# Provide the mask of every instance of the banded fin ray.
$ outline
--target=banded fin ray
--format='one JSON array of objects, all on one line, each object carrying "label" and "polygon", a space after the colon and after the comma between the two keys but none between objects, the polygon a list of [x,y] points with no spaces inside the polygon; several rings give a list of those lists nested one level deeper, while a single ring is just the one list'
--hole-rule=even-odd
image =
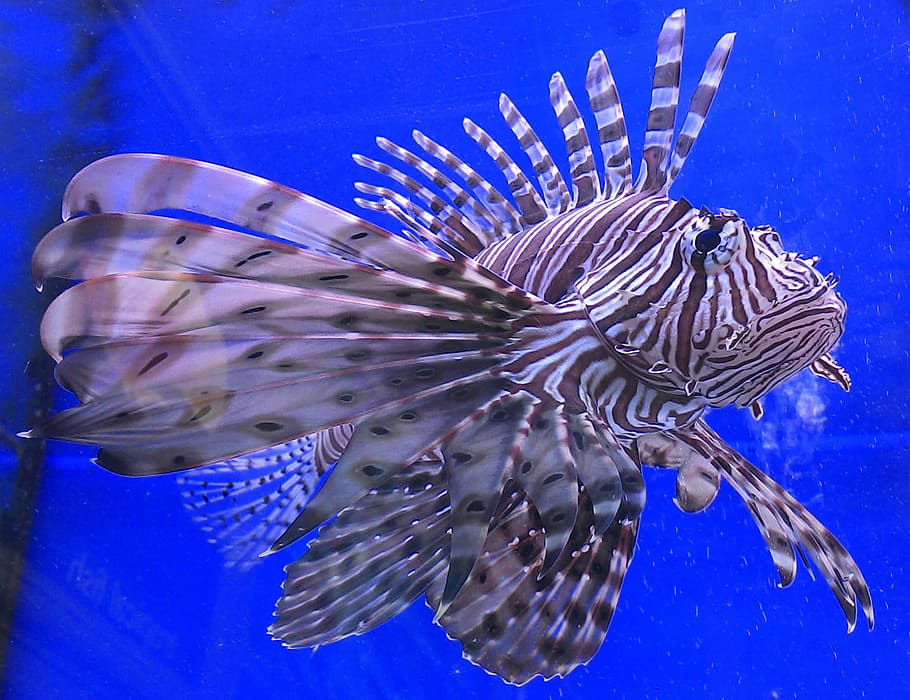
[{"label": "banded fin ray", "polygon": [[600,195],[600,181],[594,161],[592,150],[584,122],[561,73],[556,72],[550,80],[550,100],[560,126],[563,132],[573,190],[571,207],[565,206],[558,211],[587,206]]},{"label": "banded fin ray", "polygon": [[629,142],[623,110],[612,73],[603,51],[597,51],[591,59],[586,76],[586,89],[597,128],[597,134],[604,165],[602,199],[609,200],[622,196],[632,187],[632,167]]},{"label": "banded fin ray", "polygon": [[[383,187],[356,181],[353,186],[360,192],[374,198],[355,197],[355,203],[367,210],[383,213],[393,217],[405,227],[401,232],[402,236],[417,242],[434,240],[444,251],[457,250],[462,253],[475,247],[471,241],[477,239],[472,232],[468,237],[463,234],[469,228],[463,219],[453,227],[437,216],[418,205],[412,200],[387,187]],[[408,176],[401,174],[401,178],[418,190],[430,191]],[[384,166],[380,171],[398,181],[394,169],[374,161],[378,165]],[[357,161],[364,167],[369,167],[366,162],[370,160],[365,158]]]},{"label": "banded fin ray", "polygon": [[186,506],[224,556],[226,565],[246,569],[258,562],[261,554],[289,525],[310,500],[324,472],[315,459],[317,436],[305,436],[295,440],[185,473],[178,478]]},{"label": "banded fin ray", "polygon": [[525,392],[520,391],[512,395],[498,397],[455,428],[454,435],[442,445],[448,474],[452,529],[448,571],[437,614],[441,614],[453,600],[470,573],[483,546],[492,516],[507,478],[513,469],[520,434],[519,429],[531,411],[533,397]]},{"label": "banded fin ray", "polygon": [[[585,491],[576,491],[577,506],[585,512],[554,564],[545,571],[546,547],[539,506],[531,502],[514,480],[481,524],[483,547],[462,566],[450,550],[449,532],[466,534],[470,545],[472,526],[449,505],[448,483],[453,503],[469,503],[479,493],[477,467],[496,483],[534,448],[523,443],[519,453],[504,436],[514,434],[515,420],[527,422],[553,412],[523,409],[521,396],[509,412],[496,416],[493,412],[508,406],[509,398],[498,399],[454,430],[459,438],[444,441],[445,462],[423,462],[419,467],[395,474],[340,511],[339,517],[321,528],[307,555],[290,567],[271,633],[289,646],[311,646],[366,632],[403,609],[427,585],[430,605],[451,634],[463,642],[467,656],[478,650],[451,625],[482,624],[475,618],[477,605],[494,608],[507,598],[514,607],[526,596],[529,585],[539,594],[525,616],[537,621],[545,608],[555,618],[549,627],[533,632],[533,622],[516,622],[516,628],[525,630],[514,643],[532,655],[520,673],[495,668],[511,660],[473,659],[518,684],[535,675],[560,675],[592,656],[603,640],[629,560],[637,526],[615,522],[604,538],[593,533],[593,510]],[[586,566],[599,573],[579,592],[567,570]],[[513,559],[517,556],[525,563],[511,574],[488,576],[485,572],[500,568],[498,558]],[[448,602],[444,594],[462,570],[470,572]],[[554,669],[539,658],[541,648],[560,657]],[[440,474],[461,471],[460,479],[443,480]],[[522,523],[517,537],[509,524],[519,517]],[[499,553],[494,543],[503,538],[510,546]],[[557,650],[579,646],[566,658]],[[625,542],[616,548],[616,533],[624,533]],[[591,611],[590,625],[581,624],[585,611]],[[490,585],[501,591],[498,598],[489,597]],[[484,597],[477,596],[476,587],[484,586]],[[457,568],[445,567],[446,561],[456,562]],[[489,426],[504,426],[498,432]]]},{"label": "banded fin ray", "polygon": [[442,357],[433,362],[414,362],[388,367],[367,367],[359,371],[266,383],[237,389],[223,383],[238,380],[232,375],[222,378],[222,384],[166,385],[139,391],[126,390],[59,413],[46,424],[33,429],[32,434],[105,445],[97,459],[102,466],[121,473],[152,474],[185,469],[223,460],[337,425],[358,421],[380,409],[391,409],[420,398],[446,393],[484,378],[497,359],[470,359],[454,363]]},{"label": "banded fin ray", "polygon": [[57,381],[84,402],[123,393],[149,390],[158,387],[211,387],[217,385],[236,391],[279,381],[297,381],[360,371],[368,365],[378,363],[387,368],[443,359],[458,361],[488,353],[495,354],[499,339],[467,336],[443,337],[358,333],[338,334],[325,336],[257,335],[235,338],[212,335],[189,334],[150,338],[134,338],[85,347],[65,355],[54,370]]},{"label": "banded fin ray", "polygon": [[651,99],[642,154],[642,160],[636,184],[636,192],[658,191],[665,185],[667,168],[674,131],[678,100],[685,22],[685,10],[677,10],[665,21],[657,40],[657,56],[653,76]]},{"label": "banded fin ray", "polygon": [[300,192],[266,179],[221,166],[189,159],[149,154],[120,154],[95,161],[81,170],[69,184],[64,195],[63,216],[65,221],[80,213],[145,213],[163,210],[185,210],[255,231],[262,235],[310,248],[327,256],[338,257],[434,283],[445,281],[445,286],[465,291],[483,289],[485,294],[510,308],[527,307],[532,296],[516,288],[468,257],[446,247],[444,241],[437,242],[448,251],[445,256],[425,246],[395,235],[358,217]]},{"label": "banded fin ray", "polygon": [[709,57],[702,76],[691,98],[689,109],[682,127],[676,139],[663,189],[667,191],[676,179],[701,131],[725,70],[735,37],[734,33],[728,33],[718,41]]},{"label": "banded fin ray", "polygon": [[[462,208],[456,209],[439,195],[413,178],[381,161],[356,154],[352,158],[360,166],[385,176],[397,183],[428,206],[429,212],[392,191],[362,183],[355,183],[355,187],[363,193],[392,201],[402,213],[406,213],[420,221],[422,226],[434,234],[441,233],[461,251],[476,251],[482,249],[484,236],[476,218]],[[453,189],[455,202],[467,201],[468,195],[457,189],[455,184],[424,161],[386,139],[378,138],[377,143],[381,149],[429,176],[437,187],[451,196]]]},{"label": "banded fin ray", "polygon": [[430,156],[438,160],[448,167],[465,182],[488,213],[488,219],[493,227],[493,236],[484,247],[506,236],[521,230],[520,215],[511,202],[472,167],[445,147],[431,139],[418,130],[414,130],[412,135],[416,143]]},{"label": "banded fin ray", "polygon": [[530,162],[532,171],[537,174],[539,190],[543,197],[550,217],[558,215],[569,208],[571,199],[565,182],[546,146],[539,138],[530,124],[507,95],[501,93],[499,101],[499,108],[504,120],[515,136]]},{"label": "banded fin ray", "polygon": [[[79,347],[90,352],[63,369],[92,401],[88,405],[63,413],[29,433],[107,443],[98,460],[109,468],[137,473],[158,473],[230,458],[303,435],[356,420],[379,407],[381,398],[339,410],[337,396],[347,396],[354,383],[377,388],[401,373],[394,359],[371,358],[367,372],[342,367],[331,371],[315,393],[333,407],[293,410],[303,401],[292,394],[301,382],[314,384],[318,373],[270,377],[269,369],[218,378],[217,362],[208,376],[195,357],[181,367],[156,346],[180,338],[190,348],[195,341],[314,338],[415,340],[416,357],[421,338],[456,336],[489,348],[488,336],[506,332],[511,322],[530,310],[545,311],[533,298],[457,253],[450,260],[292,190],[228,169],[181,159],[138,155],[111,157],[83,169],[72,182],[65,198],[65,217],[74,211],[127,212],[115,224],[130,232],[150,225],[153,232],[120,251],[120,234],[109,215],[90,215],[59,230],[44,249],[51,252],[60,241],[75,250],[79,264],[60,267],[58,254],[38,255],[36,271],[90,277],[56,299],[43,323],[43,340],[57,359]],[[204,227],[196,257],[161,254],[161,236],[172,238],[178,224],[171,220],[151,221],[130,212],[180,207],[244,226],[257,226],[263,234],[323,249],[294,251],[279,240],[270,251],[284,256],[275,282],[221,276],[231,268],[215,255],[214,274],[199,274],[201,255],[220,242],[229,241],[223,250],[249,260],[244,246],[269,246],[273,241],[215,227]],[[133,352],[123,342],[147,342],[139,374],[158,368],[153,395],[124,381],[125,391],[115,391],[116,378],[101,368],[96,385],[86,380],[110,353],[90,351],[101,345],[114,352]],[[465,385],[497,364],[493,353],[485,360],[463,344],[457,354],[466,361],[445,380],[424,385],[417,394],[456,380]],[[374,265],[394,264],[407,274],[387,269],[385,279],[417,298],[391,302],[369,285]],[[334,273],[344,268],[357,283],[326,289],[323,280],[306,277],[307,267],[317,272],[322,257]],[[387,393],[385,403],[404,403],[413,390],[408,383]],[[445,363],[456,359],[450,351],[426,358],[415,371],[434,372],[426,363]],[[251,428],[239,422],[251,401],[256,403]],[[156,455],[152,436],[163,429],[167,432]],[[172,264],[191,268],[189,272],[155,270]],[[301,276],[289,276],[291,263],[302,261]],[[233,431],[225,440],[211,440],[212,431]],[[145,194],[140,186],[152,179],[160,184]],[[194,384],[175,381],[198,371]],[[78,252],[106,240],[96,253]],[[191,440],[201,430],[208,440]],[[111,272],[137,266],[139,271]]]},{"label": "banded fin ray", "polygon": [[658,39],[651,100],[645,135],[642,162],[635,187],[638,192],[667,192],[679,174],[701,130],[725,70],[735,36],[731,33],[725,35],[718,41],[708,59],[704,71],[691,99],[686,118],[672,150],[678,104],[685,23],[685,10],[677,10],[665,22]]},{"label": "banded fin ray", "polygon": [[[460,215],[474,226],[468,228],[473,238],[461,242],[460,247],[472,257],[481,249],[487,246],[497,233],[501,226],[499,219],[477,198],[475,185],[475,194],[470,193],[436,167],[412,152],[384,138],[376,138],[377,145],[385,152],[412,167],[429,180],[444,193],[457,211],[457,214],[451,213],[447,204],[440,199],[426,198],[426,202],[436,208],[449,214],[445,219],[446,224],[457,225],[455,219]],[[417,145],[427,149],[432,144],[438,148],[440,157],[445,149],[431,141],[415,130],[412,135]],[[431,194],[425,187],[413,192],[422,196]],[[354,155],[355,162],[371,160],[362,156]],[[454,165],[456,173],[459,165]]]},{"label": "banded fin ray", "polygon": [[53,277],[75,280],[87,280],[112,274],[134,272],[184,272],[277,284],[304,289],[308,288],[397,304],[439,305],[442,296],[448,309],[475,310],[478,306],[503,305],[501,299],[473,290],[459,289],[444,283],[451,270],[443,264],[433,272],[434,280],[427,280],[302,248],[295,245],[213,225],[148,214],[114,213],[74,218],[56,227],[41,240],[32,258],[32,277],[40,289],[43,280]]},{"label": "banded fin ray", "polygon": [[508,188],[514,202],[521,214],[520,220],[522,227],[527,227],[545,220],[549,215],[540,194],[519,166],[515,163],[510,154],[501,147],[489,134],[470,119],[464,119],[464,128],[466,132],[487,154],[500,169],[506,179]]},{"label": "banded fin ray", "polygon": [[89,347],[117,340],[164,337],[192,333],[201,335],[216,333],[226,338],[267,338],[271,335],[329,337],[349,333],[432,337],[436,334],[489,335],[508,332],[514,321],[507,312],[496,310],[490,314],[446,309],[441,299],[439,305],[382,302],[323,290],[304,289],[246,280],[167,272],[116,274],[90,280],[67,290],[53,301],[41,324],[41,339],[48,353],[59,360],[64,353],[77,347]]},{"label": "banded fin ray", "polygon": [[546,557],[541,571],[545,574],[556,561],[565,547],[576,521],[579,485],[572,454],[569,447],[569,434],[567,422],[562,412],[555,407],[540,403],[531,412],[520,431],[520,451],[515,461],[516,468],[513,473],[514,482],[526,493],[536,509],[545,535]]},{"label": "banded fin ray", "polygon": [[328,429],[321,431],[315,435],[316,443],[314,450],[314,462],[320,474],[327,472],[329,468],[337,462],[352,437],[354,428],[353,424],[340,424]]},{"label": "banded fin ray", "polygon": [[449,541],[448,498],[440,462],[394,476],[356,502],[344,508],[334,520],[320,529],[315,539],[309,543],[306,555],[288,566],[282,594],[275,611],[276,620],[269,629],[270,634],[292,648],[320,645],[369,631],[404,610],[422,593],[431,580],[446,575]]},{"label": "banded fin ray", "polygon": [[[446,391],[427,392],[424,396],[395,403],[371,412],[356,423],[353,434],[343,453],[314,499],[270,548],[270,552],[279,551],[337,514],[345,506],[358,500],[371,490],[380,486],[389,478],[405,469],[427,451],[441,444],[446,445],[453,431],[463,439],[470,435],[483,441],[503,437],[503,431],[487,430],[486,417],[493,424],[502,422],[497,412],[508,412],[505,407],[492,408],[508,398],[504,379],[486,378],[470,383],[461,383]],[[460,474],[472,473],[475,478],[492,474],[492,481],[502,480],[506,465],[495,452],[489,465],[484,460],[484,443],[480,442],[475,448],[480,466],[471,470],[461,465]],[[466,489],[460,488],[462,476],[451,475],[449,489],[460,498]],[[463,537],[470,531],[471,517],[466,517],[467,526],[460,529],[453,522],[453,537]],[[464,511],[469,515],[476,514],[475,499],[482,497],[474,494],[465,505]],[[476,430],[464,430],[464,425],[476,425]]]},{"label": "banded fin ray", "polygon": [[[600,443],[601,449],[618,473],[622,490],[622,496],[616,516],[618,520],[627,521],[638,520],[644,508],[646,496],[645,485],[641,471],[641,465],[637,457],[628,450],[611,431],[605,429],[596,421],[589,418],[587,422],[594,429],[594,433]],[[577,441],[579,437],[572,436]]]},{"label": "banded fin ray", "polygon": [[868,586],[856,562],[830,531],[789,494],[768,476],[730,448],[703,420],[699,420],[691,429],[674,431],[679,440],[713,463],[746,503],[766,542],[781,578],[781,586],[786,587],[792,582],[796,568],[795,552],[806,552],[822,575],[836,598],[847,620],[849,632],[855,629],[859,608],[863,609],[870,631],[874,625],[874,613]]},{"label": "banded fin ray", "polygon": [[[602,440],[590,417],[586,414],[571,414],[566,417],[570,435],[569,446],[578,476],[585,489],[592,504],[594,529],[597,534],[602,534],[612,525],[618,514],[624,498],[623,478],[620,474],[621,467],[617,466],[613,450],[609,450]],[[627,476],[624,481],[631,483],[631,479]]]},{"label": "banded fin ray", "polygon": [[449,636],[461,642],[466,657],[512,684],[522,685],[538,675],[546,679],[565,675],[590,659],[603,643],[631,557],[639,524],[615,522],[604,535],[592,535],[591,504],[582,490],[579,501],[579,517],[565,550],[547,574],[540,575],[545,556],[544,538],[537,512],[520,489],[504,500],[505,513],[492,524],[484,551],[458,595],[440,616],[442,582],[438,579],[427,589],[427,601]]}]

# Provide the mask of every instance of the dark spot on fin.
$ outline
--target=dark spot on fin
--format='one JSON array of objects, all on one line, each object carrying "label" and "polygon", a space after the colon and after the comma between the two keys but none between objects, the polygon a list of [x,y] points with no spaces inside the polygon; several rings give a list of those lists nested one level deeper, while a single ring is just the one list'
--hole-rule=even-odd
[{"label": "dark spot on fin", "polygon": [[367,476],[371,478],[375,478],[383,474],[384,470],[372,464],[369,464],[362,467],[361,471]]},{"label": "dark spot on fin", "polygon": [[177,298],[170,302],[170,304],[161,312],[160,316],[165,316],[176,307],[178,303],[187,297],[190,293],[190,289],[184,289]]},{"label": "dark spot on fin", "polygon": [[142,376],[166,359],[168,356],[168,352],[163,352],[156,355],[139,371],[137,376]]},{"label": "dark spot on fin", "polygon": [[324,282],[335,281],[339,281],[347,279],[350,277],[346,274],[334,274],[332,275],[326,275],[319,278],[319,280]]}]

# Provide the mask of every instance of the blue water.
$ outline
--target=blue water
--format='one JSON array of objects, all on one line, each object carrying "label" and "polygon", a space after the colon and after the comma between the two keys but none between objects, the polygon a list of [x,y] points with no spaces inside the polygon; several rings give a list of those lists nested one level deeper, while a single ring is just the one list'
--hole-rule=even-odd
[{"label": "blue water", "polygon": [[[805,0],[754,3],[688,2],[688,22],[684,90],[691,89],[716,38],[738,31],[734,53],[706,129],[673,193],[706,206],[735,208],[752,223],[774,224],[789,249],[822,256],[821,268],[841,275],[840,291],[850,306],[846,335],[836,355],[855,380],[851,394],[811,377],[800,378],[769,397],[766,416],[758,425],[744,412],[720,412],[709,419],[720,433],[792,491],[852,550],[873,590],[878,626],[849,635],[827,586],[801,572],[791,589],[777,590],[774,568],[745,507],[728,488],[703,515],[683,515],[672,505],[673,473],[647,471],[649,497],[636,554],[607,641],[592,662],[566,679],[515,689],[462,660],[459,645],[447,639],[422,603],[371,634],[311,651],[287,651],[265,635],[283,573],[300,548],[271,558],[247,573],[228,570],[183,508],[173,479],[128,480],[92,466],[90,449],[51,444],[38,490],[2,685],[8,698],[310,697],[329,698],[855,698],[910,697],[910,409],[908,405],[910,144],[910,36],[906,2]],[[362,176],[348,156],[353,150],[375,155],[374,134],[406,142],[414,126],[463,154],[477,153],[459,128],[464,115],[504,135],[496,107],[498,92],[507,91],[545,138],[560,143],[545,89],[552,70],[561,70],[579,97],[589,55],[604,47],[616,76],[633,139],[643,131],[656,35],[663,20],[681,1],[302,2],[267,0],[212,3],[80,2],[26,3],[9,0],[0,7],[0,129],[4,257],[0,310],[3,426],[13,432],[28,426],[29,379],[22,368],[35,353],[41,300],[31,287],[27,261],[38,236],[55,222],[64,185],[77,168],[114,150],[163,152],[220,162],[295,186],[334,204],[351,208],[352,182]],[[3,443],[0,496],[11,494],[15,460],[9,441]]]}]

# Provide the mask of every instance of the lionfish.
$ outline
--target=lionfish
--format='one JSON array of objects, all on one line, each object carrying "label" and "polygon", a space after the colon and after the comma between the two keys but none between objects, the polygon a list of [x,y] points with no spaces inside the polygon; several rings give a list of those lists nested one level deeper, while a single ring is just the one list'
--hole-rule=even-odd
[{"label": "lionfish", "polygon": [[675,136],[685,15],[677,10],[660,31],[641,166],[634,180],[624,113],[603,51],[591,59],[585,83],[603,166],[599,170],[585,121],[559,72],[550,81],[549,94],[568,149],[568,180],[511,99],[502,94],[499,109],[531,165],[531,177],[493,137],[469,119],[463,128],[505,175],[507,194],[442,145],[414,130],[415,151],[378,138],[390,163],[355,155],[357,163],[389,180],[390,187],[357,183],[360,206],[392,216],[404,232],[393,232],[287,187],[217,165],[161,155],[119,154],[90,164],[75,176],[64,193],[63,222],[41,241],[32,260],[36,283],[51,277],[82,281],[54,299],[41,323],[42,344],[57,362],[56,378],[82,402],[25,434],[100,445],[97,464],[121,475],[150,475],[190,470],[184,486],[206,526],[239,560],[264,548],[273,553],[319,528],[305,555],[289,567],[270,633],[289,647],[315,646],[368,632],[425,595],[439,625],[462,645],[465,657],[512,684],[564,675],[591,659],[603,641],[634,549],[645,498],[642,464],[677,469],[675,502],[685,512],[703,511],[713,500],[723,477],[744,500],[768,545],[783,587],[793,582],[799,558],[812,560],[834,593],[853,631],[859,606],[873,627],[870,591],[854,559],[824,526],[774,481],[725,443],[703,420],[708,407],[747,406],[759,417],[761,396],[805,367],[848,390],[851,380],[828,353],[842,334],[846,306],[814,259],[786,251],[772,226],[750,227],[734,210],[711,211],[668,196],[701,130],[733,46],[734,34],[722,36],[710,55],[680,131]]}]

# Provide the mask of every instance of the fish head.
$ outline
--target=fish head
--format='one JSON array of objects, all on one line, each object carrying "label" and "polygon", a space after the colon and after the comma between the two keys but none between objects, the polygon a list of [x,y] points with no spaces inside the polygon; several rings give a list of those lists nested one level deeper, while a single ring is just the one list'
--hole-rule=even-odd
[{"label": "fish head", "polygon": [[699,363],[697,367],[690,365],[702,395],[712,407],[733,404],[740,407],[750,405],[796,373],[826,357],[842,336],[847,305],[835,288],[838,280],[832,275],[822,275],[816,268],[818,259],[785,250],[778,232],[771,226],[750,227],[733,212],[722,212],[719,216],[708,216],[707,226],[700,226],[683,233],[679,245],[683,262],[692,268],[694,276],[703,276],[705,293],[694,316],[690,340],[693,358]]},{"label": "fish head", "polygon": [[[776,230],[769,226],[750,227],[735,211],[725,209],[715,214],[703,209],[663,231],[658,245],[641,247],[648,252],[628,261],[621,275],[613,274],[593,298],[608,299],[620,311],[609,313],[589,306],[588,314],[601,336],[618,351],[617,356],[635,375],[666,390],[677,391],[710,406],[748,406],[806,366],[848,389],[849,379],[828,354],[843,334],[846,304],[835,289],[837,279],[816,270],[817,259],[786,251]],[[654,234],[629,232],[632,238]],[[606,297],[603,292],[612,285],[614,294]],[[822,372],[822,366],[834,367],[831,373]]]}]

